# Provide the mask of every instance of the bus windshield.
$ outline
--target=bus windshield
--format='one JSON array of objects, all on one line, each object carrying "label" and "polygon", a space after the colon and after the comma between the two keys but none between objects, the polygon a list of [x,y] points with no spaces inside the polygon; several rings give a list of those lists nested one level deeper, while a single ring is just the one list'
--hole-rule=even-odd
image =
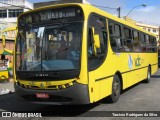
[{"label": "bus windshield", "polygon": [[80,62],[82,31],[82,23],[84,22],[80,22],[76,21],[78,22],[65,23],[61,24],[55,24],[43,26],[42,25],[38,27],[37,26],[33,26],[26,28],[28,29],[24,28],[19,29],[19,31],[16,42],[16,70],[19,71],[50,71],[69,70],[80,69]]}]

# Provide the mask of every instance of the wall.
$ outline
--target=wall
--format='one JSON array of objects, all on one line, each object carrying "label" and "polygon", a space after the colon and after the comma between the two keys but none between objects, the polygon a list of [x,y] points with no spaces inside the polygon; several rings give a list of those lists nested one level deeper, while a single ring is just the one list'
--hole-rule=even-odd
[{"label": "wall", "polygon": [[[146,30],[147,31],[148,31],[156,35],[157,39],[158,42],[160,40],[159,36],[160,38],[160,30],[159,26],[157,26],[146,24],[140,23],[136,23],[136,25]],[[157,31],[154,31],[155,30]]]},{"label": "wall", "polygon": [[[15,23],[9,23],[1,24],[0,22],[0,40],[2,38],[3,30],[7,29],[8,28],[14,28],[18,25]],[[6,37],[6,39],[13,40],[15,39],[16,35],[16,31],[10,31],[5,33]]]}]

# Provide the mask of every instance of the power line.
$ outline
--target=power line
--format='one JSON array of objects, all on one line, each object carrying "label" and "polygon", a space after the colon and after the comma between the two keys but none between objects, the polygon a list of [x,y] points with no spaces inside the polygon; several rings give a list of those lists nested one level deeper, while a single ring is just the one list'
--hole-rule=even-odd
[{"label": "power line", "polygon": [[11,4],[6,3],[4,2],[0,2],[1,3],[7,5],[9,5],[15,7],[23,8],[27,9],[32,10],[31,8],[27,7],[24,6],[24,7]]},{"label": "power line", "polygon": [[118,13],[118,16],[120,19],[121,15],[121,7],[115,8],[103,6],[91,5],[93,6],[101,8],[104,10],[105,9],[116,9]]},{"label": "power line", "polygon": [[91,5],[93,6],[102,8],[111,9],[117,9],[119,8],[115,8],[103,6]]}]

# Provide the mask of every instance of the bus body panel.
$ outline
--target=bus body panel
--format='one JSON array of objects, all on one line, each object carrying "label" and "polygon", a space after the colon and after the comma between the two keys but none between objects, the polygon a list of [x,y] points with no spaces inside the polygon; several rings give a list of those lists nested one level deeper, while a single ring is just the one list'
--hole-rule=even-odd
[{"label": "bus body panel", "polygon": [[[16,83],[14,84],[15,90],[15,92],[18,97],[20,101],[27,101],[35,103],[46,104],[55,104],[59,105],[66,104],[89,104],[90,102],[88,92],[88,85],[76,84],[66,89],[54,90],[43,90],[29,89],[23,88]],[[49,96],[50,97],[46,99],[44,98],[37,98],[36,94],[38,94],[39,93],[48,94]]]}]

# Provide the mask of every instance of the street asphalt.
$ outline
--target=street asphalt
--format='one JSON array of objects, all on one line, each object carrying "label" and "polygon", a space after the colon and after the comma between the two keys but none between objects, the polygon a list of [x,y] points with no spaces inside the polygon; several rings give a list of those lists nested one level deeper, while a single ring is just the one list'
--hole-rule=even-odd
[{"label": "street asphalt", "polygon": [[[118,102],[113,104],[106,102],[106,98],[94,104],[87,105],[73,106],[72,105],[68,106],[45,105],[33,104],[26,102],[20,102],[16,99],[14,91],[13,82],[6,82],[0,83],[0,89],[4,88],[9,90],[13,92],[12,93],[4,95],[0,95],[0,111],[5,111],[14,112],[16,111],[24,113],[27,112],[35,112],[40,111],[46,114],[42,114],[42,117],[43,118],[37,118],[36,120],[40,119],[49,120],[54,118],[54,120],[69,119],[75,119],[75,117],[78,119],[90,119],[103,120],[101,119],[110,120],[128,120],[128,117],[109,117],[107,114],[112,115],[115,113],[120,112],[126,114],[130,111],[132,111],[134,115],[135,114],[140,114],[146,112],[151,116],[149,117],[130,117],[131,120],[139,119],[142,120],[159,120],[160,116],[158,117],[150,117],[152,116],[156,116],[156,114],[160,115],[160,69],[159,69],[156,74],[152,76],[151,81],[149,84],[141,82],[126,90],[122,93]],[[43,116],[43,115],[48,114],[47,113],[52,116],[50,117]],[[20,119],[24,120],[24,118],[18,118]],[[11,118],[16,120],[17,118]]]}]

